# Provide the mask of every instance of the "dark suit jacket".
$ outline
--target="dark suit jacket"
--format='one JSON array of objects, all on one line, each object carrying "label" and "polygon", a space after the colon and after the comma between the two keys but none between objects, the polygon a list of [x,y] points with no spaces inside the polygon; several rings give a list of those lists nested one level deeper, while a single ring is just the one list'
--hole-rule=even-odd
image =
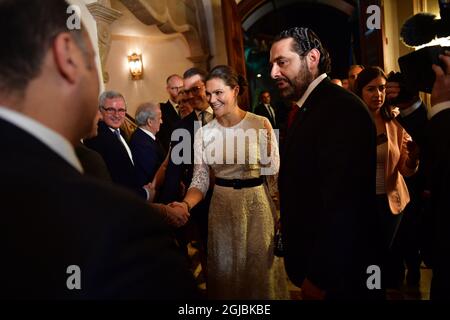
[{"label": "dark suit jacket", "polygon": [[368,110],[360,99],[342,88],[335,86],[325,79],[313,91],[296,117],[288,133],[286,144],[282,154],[279,178],[279,186],[281,206],[281,225],[286,248],[285,262],[288,275],[294,284],[301,286],[304,279],[307,278],[326,292],[328,298],[362,298],[367,291],[366,282],[368,276],[365,271],[369,265],[378,263],[378,249],[376,244],[381,233],[378,224],[375,208],[376,129]]},{"label": "dark suit jacket", "polygon": [[278,116],[278,112],[276,108],[272,105],[271,105],[275,115],[275,119],[271,116],[264,105],[265,104],[259,103],[255,108],[254,113],[258,115],[260,115],[267,118],[269,120],[271,124],[274,129],[278,129],[279,128],[278,121],[279,121]]},{"label": "dark suit jacket", "polygon": [[[194,110],[179,122],[175,129],[182,133],[182,135],[174,140],[171,145],[172,149],[172,153],[166,171],[164,183],[161,189],[160,197],[159,199],[161,203],[168,203],[183,200],[180,196],[180,182],[183,182],[187,190],[192,180],[193,174],[194,148],[193,148],[195,133],[201,125]],[[203,228],[207,228],[207,217],[212,193],[210,190],[206,195],[205,199],[195,206],[191,212],[192,218],[198,222]],[[176,164],[173,161],[174,152],[180,157],[184,157],[184,151],[190,152],[190,163]],[[181,145],[183,145],[185,149],[180,149]]]},{"label": "dark suit jacket", "polygon": [[410,115],[404,118],[398,117],[399,120],[411,136],[418,142],[421,149],[421,159],[423,158],[421,165],[425,166],[425,171],[428,176],[431,193],[431,207],[425,218],[430,220],[433,226],[432,241],[433,250],[431,260],[431,265],[433,269],[433,277],[430,295],[431,299],[450,299],[450,203],[449,199],[450,189],[450,109],[443,110],[428,120],[425,106],[423,106]]},{"label": "dark suit jacket", "polygon": [[[182,180],[185,184],[187,183],[186,187],[189,187],[190,182],[192,179],[194,154],[193,147],[195,132],[195,122],[198,121],[195,111],[193,111],[179,122],[174,130],[176,130],[180,133],[180,137],[178,137],[171,143],[172,151],[172,155],[180,156],[181,157],[188,156],[189,163],[175,164],[171,155],[169,162],[166,171],[164,183],[161,189],[160,198],[159,198],[162,203],[169,203],[173,201],[180,201],[179,188],[180,183]],[[176,152],[182,143],[185,149],[180,149],[180,152]],[[191,154],[186,156],[185,151]]]},{"label": "dark suit jacket", "polygon": [[162,120],[163,122],[161,126],[159,131],[156,136],[159,141],[160,141],[166,155],[170,145],[171,135],[174,128],[176,124],[180,121],[180,117],[175,110],[169,100],[165,103],[160,103],[161,110],[162,114]]},{"label": "dark suit jacket", "polygon": [[[2,154],[0,158],[0,178],[2,217],[2,262],[0,266],[2,277],[2,289],[0,295],[1,299],[131,299],[188,299],[195,291],[195,285],[183,258],[179,254],[165,224],[153,208],[127,190],[81,174],[58,155],[31,135],[5,121],[0,120],[0,134],[6,139],[0,139]],[[67,273],[68,266],[77,265],[81,271],[81,290],[68,290],[66,282],[73,273]]]},{"label": "dark suit jacket", "polygon": [[104,122],[100,121],[98,125],[98,135],[93,138],[84,140],[84,144],[88,147],[98,152],[103,158],[107,166],[113,182],[119,184],[132,190],[145,199],[147,195],[144,189],[141,187],[144,185],[139,183],[135,167],[131,161],[127,152],[124,146]]},{"label": "dark suit jacket", "polygon": [[101,155],[95,151],[85,146],[81,143],[80,143],[75,146],[75,150],[76,154],[82,165],[85,174],[94,177],[98,178],[103,180],[112,182],[108,169]]},{"label": "dark suit jacket", "polygon": [[133,134],[130,140],[130,148],[132,153],[137,174],[138,181],[140,185],[145,185],[152,181],[156,172],[164,160],[164,152],[159,143],[140,129],[138,127]]}]

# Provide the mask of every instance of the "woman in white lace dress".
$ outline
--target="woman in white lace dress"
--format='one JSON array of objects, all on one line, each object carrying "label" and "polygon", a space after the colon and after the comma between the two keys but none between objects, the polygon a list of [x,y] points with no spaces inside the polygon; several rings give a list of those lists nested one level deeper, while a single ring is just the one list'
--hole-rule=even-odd
[{"label": "woman in white lace dress", "polygon": [[207,94],[216,118],[198,131],[195,138],[195,154],[194,177],[182,204],[189,210],[203,198],[210,185],[210,169],[214,180],[214,189],[209,212],[208,235],[208,280],[207,285],[208,297],[212,299],[288,299],[287,280],[282,259],[274,256],[274,227],[276,219],[276,210],[270,195],[267,180],[274,179],[279,167],[279,156],[277,142],[272,127],[266,118],[241,110],[237,104],[237,98],[245,84],[245,79],[237,75],[235,71],[227,66],[217,66],[212,70],[207,79],[206,86]]}]

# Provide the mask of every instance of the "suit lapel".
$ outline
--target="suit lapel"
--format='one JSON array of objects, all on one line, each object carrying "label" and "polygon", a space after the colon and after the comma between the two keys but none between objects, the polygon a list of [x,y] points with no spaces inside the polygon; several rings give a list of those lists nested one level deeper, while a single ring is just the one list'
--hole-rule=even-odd
[{"label": "suit lapel", "polygon": [[296,113],[295,118],[291,126],[288,130],[286,139],[286,143],[283,154],[283,157],[285,157],[291,145],[297,138],[294,134],[299,130],[301,130],[302,125],[307,117],[310,113],[312,108],[314,108],[314,102],[316,101],[316,97],[319,96],[326,81],[326,79],[317,85],[317,87],[313,90],[304,103],[301,109]]},{"label": "suit lapel", "polygon": [[307,115],[310,111],[310,106],[308,102],[312,100],[310,98],[309,96],[307,100],[304,104],[301,109],[296,112],[295,118],[291,126],[288,130],[286,140],[286,144],[284,149],[283,156],[285,156],[289,149],[292,143],[296,138],[295,136],[294,136],[297,131],[301,129],[302,124],[305,120]]},{"label": "suit lapel", "polygon": [[168,100],[166,104],[167,112],[171,115],[169,116],[172,122],[175,122],[180,119],[179,115],[175,110],[170,101]]}]

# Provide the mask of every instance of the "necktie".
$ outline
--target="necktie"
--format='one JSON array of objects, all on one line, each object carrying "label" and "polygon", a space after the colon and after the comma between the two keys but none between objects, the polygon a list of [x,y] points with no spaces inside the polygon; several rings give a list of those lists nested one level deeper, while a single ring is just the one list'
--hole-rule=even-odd
[{"label": "necktie", "polygon": [[206,125],[207,124],[206,119],[206,114],[205,116],[206,111],[203,111],[200,113],[201,117],[202,126]]},{"label": "necktie", "polygon": [[119,129],[115,129],[117,130],[114,130],[114,133],[118,140],[122,142],[120,133]]},{"label": "necktie", "polygon": [[271,106],[269,105],[267,105],[267,108],[270,116],[273,122],[275,123],[275,119],[273,110]]},{"label": "necktie", "polygon": [[288,121],[287,125],[289,129],[294,121],[295,117],[297,113],[300,109],[299,109],[298,105],[294,104],[291,107],[291,109],[288,116]]}]

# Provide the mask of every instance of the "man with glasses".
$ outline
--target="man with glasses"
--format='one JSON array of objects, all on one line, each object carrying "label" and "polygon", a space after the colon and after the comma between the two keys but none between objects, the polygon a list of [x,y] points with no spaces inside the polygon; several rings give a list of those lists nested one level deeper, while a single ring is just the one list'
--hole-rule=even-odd
[{"label": "man with glasses", "polygon": [[189,102],[186,97],[184,90],[181,90],[178,97],[179,107],[179,112],[181,119],[185,118],[187,116],[193,111],[193,107],[189,104]]},{"label": "man with glasses", "polygon": [[160,130],[157,135],[158,140],[160,141],[164,150],[166,154],[169,148],[171,135],[174,128],[177,122],[181,119],[179,114],[178,97],[180,92],[183,87],[183,81],[182,77],[176,74],[172,74],[167,78],[166,83],[167,84],[166,89],[169,95],[168,101],[164,103],[160,103],[162,115],[163,122],[161,126]]},{"label": "man with glasses", "polygon": [[111,175],[112,180],[116,183],[133,190],[138,194],[145,199],[149,200],[154,192],[149,185],[140,186],[131,151],[120,129],[125,120],[126,112],[126,103],[123,95],[118,92],[112,91],[104,91],[99,98],[99,108],[103,120],[98,123],[98,136],[84,141],[85,145],[101,154],[106,164]]},{"label": "man with glasses", "polygon": [[[184,86],[182,97],[183,102],[189,105],[194,111],[182,119],[178,124],[174,131],[181,134],[176,140],[171,141],[171,149],[170,154],[163,165],[158,171],[155,182],[156,188],[161,184],[159,202],[167,204],[176,201],[181,201],[184,196],[185,190],[190,184],[193,174],[193,166],[194,152],[193,148],[195,132],[202,125],[203,125],[214,119],[213,111],[208,102],[205,85],[206,72],[197,68],[190,68],[183,75]],[[199,235],[201,244],[200,251],[200,257],[202,265],[202,269],[206,272],[206,256],[207,240],[208,212],[211,195],[211,191],[209,191],[204,200],[197,205],[191,212],[192,219],[188,226],[178,231],[177,236],[181,244],[185,246],[187,255],[187,250],[186,245],[192,240],[192,236],[187,236],[193,232],[186,232],[190,228],[195,230]],[[183,151],[188,147],[191,151],[191,157],[188,163],[177,164],[173,161],[179,157],[183,158]],[[166,168],[163,183],[161,183],[163,168]],[[180,153],[178,146],[184,143],[182,151]],[[187,135],[182,133],[188,133],[189,140],[186,140]]]}]

